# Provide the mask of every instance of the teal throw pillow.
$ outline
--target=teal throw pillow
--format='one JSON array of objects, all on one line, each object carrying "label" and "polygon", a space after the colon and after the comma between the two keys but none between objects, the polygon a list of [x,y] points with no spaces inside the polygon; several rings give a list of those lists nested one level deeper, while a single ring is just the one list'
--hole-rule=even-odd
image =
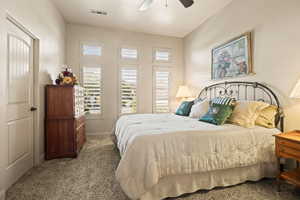
[{"label": "teal throw pillow", "polygon": [[176,113],[176,115],[185,116],[189,116],[191,109],[194,103],[194,101],[183,101],[176,111],[175,115]]},{"label": "teal throw pillow", "polygon": [[223,125],[226,121],[231,115],[234,107],[232,105],[228,105],[216,104],[213,103],[210,107],[208,112],[202,117],[198,120],[201,121],[206,122],[217,125]]}]

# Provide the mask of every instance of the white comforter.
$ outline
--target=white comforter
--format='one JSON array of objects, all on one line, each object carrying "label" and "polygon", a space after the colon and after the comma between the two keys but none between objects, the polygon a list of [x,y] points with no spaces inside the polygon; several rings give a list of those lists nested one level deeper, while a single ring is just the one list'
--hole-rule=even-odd
[{"label": "white comforter", "polygon": [[186,117],[182,117],[171,114],[141,114],[137,115],[122,116],[116,124],[115,133],[117,139],[117,143],[122,157],[116,172],[116,177],[125,193],[132,199],[138,199],[161,179],[167,176],[197,173],[245,166],[249,166],[260,163],[275,162],[274,147],[274,138],[271,136],[280,132],[276,129],[268,129],[260,127],[256,127],[252,129],[248,129],[233,125],[228,124],[221,126],[216,126]]}]

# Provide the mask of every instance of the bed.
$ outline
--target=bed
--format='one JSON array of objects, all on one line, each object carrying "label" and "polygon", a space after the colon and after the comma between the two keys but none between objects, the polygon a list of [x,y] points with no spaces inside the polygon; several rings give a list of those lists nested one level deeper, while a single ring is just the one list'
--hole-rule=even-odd
[{"label": "bed", "polygon": [[253,128],[245,128],[231,124],[217,126],[186,117],[178,116],[174,114],[142,114],[121,116],[116,124],[115,131],[116,141],[121,157],[116,173],[116,177],[123,190],[130,199],[155,200],[178,196],[182,194],[194,192],[201,189],[211,189],[216,187],[233,185],[248,181],[256,181],[266,177],[274,177],[277,171],[276,158],[274,152],[274,134],[278,134],[283,127],[283,117],[278,99],[271,89],[263,84],[252,82],[226,82],[212,85],[205,88],[196,100],[211,99],[217,96],[233,96],[238,99],[250,99],[264,101],[278,106],[278,114],[276,118],[276,123],[279,128],[269,129],[257,126]]}]

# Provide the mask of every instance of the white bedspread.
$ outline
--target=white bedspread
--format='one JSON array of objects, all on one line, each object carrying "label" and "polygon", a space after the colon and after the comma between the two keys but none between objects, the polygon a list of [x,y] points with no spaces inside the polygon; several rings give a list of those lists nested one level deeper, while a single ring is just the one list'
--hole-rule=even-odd
[{"label": "white bedspread", "polygon": [[228,124],[221,126],[217,126],[186,117],[177,116],[173,114],[140,114],[136,115],[121,116],[116,125],[115,132],[119,149],[122,157],[116,172],[116,177],[125,193],[132,199],[138,199],[148,190],[152,188],[162,178],[168,176],[212,171],[253,165],[259,163],[264,163],[275,162],[274,147],[274,139],[272,135],[281,132],[276,129],[268,129],[261,127],[257,127],[250,129]]}]

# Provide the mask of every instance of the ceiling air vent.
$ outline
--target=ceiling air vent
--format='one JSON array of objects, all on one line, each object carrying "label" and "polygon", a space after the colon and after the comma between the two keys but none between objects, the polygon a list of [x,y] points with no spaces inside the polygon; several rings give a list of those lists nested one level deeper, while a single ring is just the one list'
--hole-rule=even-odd
[{"label": "ceiling air vent", "polygon": [[108,13],[104,11],[100,10],[91,9],[90,12],[91,13],[97,15],[107,15]]}]

